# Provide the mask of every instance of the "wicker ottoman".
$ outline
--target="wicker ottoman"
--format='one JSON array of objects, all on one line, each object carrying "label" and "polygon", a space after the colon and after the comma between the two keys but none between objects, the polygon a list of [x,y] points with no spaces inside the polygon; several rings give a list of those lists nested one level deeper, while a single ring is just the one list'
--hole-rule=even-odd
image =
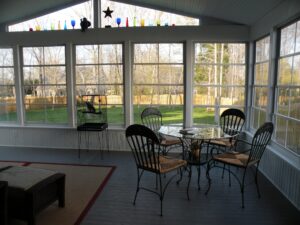
[{"label": "wicker ottoman", "polygon": [[58,200],[59,207],[64,207],[65,202],[65,174],[57,173],[53,171],[35,168],[18,166],[11,166],[0,169],[0,180],[7,181],[8,185],[7,192],[7,200],[8,216],[11,217],[27,221],[29,225],[35,225],[35,215],[57,200]]}]

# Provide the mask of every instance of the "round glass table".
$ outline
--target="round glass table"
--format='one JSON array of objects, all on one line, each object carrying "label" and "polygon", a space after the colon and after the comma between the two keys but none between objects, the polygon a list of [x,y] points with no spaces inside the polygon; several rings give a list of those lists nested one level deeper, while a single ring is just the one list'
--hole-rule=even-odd
[{"label": "round glass table", "polygon": [[234,136],[229,135],[225,133],[221,127],[217,126],[209,125],[205,125],[197,127],[189,128],[183,128],[180,126],[169,125],[171,126],[162,126],[158,131],[160,135],[165,135],[179,138],[182,143],[182,158],[187,161],[187,168],[189,179],[187,189],[187,195],[189,199],[189,188],[191,180],[192,174],[192,166],[196,166],[198,173],[198,189],[200,189],[200,182],[201,166],[203,166],[210,160],[211,156],[210,151],[210,147],[209,143],[213,140],[228,139],[232,139]]}]

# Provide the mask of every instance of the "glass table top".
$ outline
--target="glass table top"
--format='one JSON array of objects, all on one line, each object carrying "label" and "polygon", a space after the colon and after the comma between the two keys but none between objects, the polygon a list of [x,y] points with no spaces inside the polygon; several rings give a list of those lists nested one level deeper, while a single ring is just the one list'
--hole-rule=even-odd
[{"label": "glass table top", "polygon": [[229,135],[223,132],[223,131],[220,127],[216,126],[207,126],[199,127],[187,128],[183,128],[179,126],[161,126],[161,127],[158,132],[163,135],[166,135],[181,138],[188,139],[209,140],[224,138],[230,138],[233,137]]}]

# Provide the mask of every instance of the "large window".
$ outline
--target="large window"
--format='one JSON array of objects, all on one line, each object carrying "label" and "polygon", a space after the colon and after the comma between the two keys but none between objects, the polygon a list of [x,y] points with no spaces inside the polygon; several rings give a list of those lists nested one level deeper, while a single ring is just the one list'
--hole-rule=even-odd
[{"label": "large window", "polygon": [[276,125],[275,140],[280,144],[300,155],[300,91],[300,20],[281,30],[280,55],[278,63],[278,76],[276,90],[276,109],[275,113]]},{"label": "large window", "polygon": [[50,47],[23,47],[23,78],[24,98],[25,120],[27,123],[58,124],[67,124],[68,120],[66,90],[66,77],[65,54],[65,46],[52,46]]},{"label": "large window", "polygon": [[[29,30],[36,31],[57,30],[70,29],[74,29],[72,28],[79,29],[80,27],[80,18],[86,17],[89,21],[93,22],[93,1],[91,0],[86,1],[86,2],[69,7],[49,14],[32,19],[16,24],[9,26],[8,29],[10,32],[17,31],[31,31]],[[91,27],[93,27],[93,23],[91,23]],[[75,24],[71,22],[74,20]]]},{"label": "large window", "polygon": [[254,80],[253,90],[252,109],[252,113],[251,124],[252,128],[256,129],[262,125],[266,120],[266,111],[268,96],[268,85],[269,69],[269,65],[270,37],[268,36],[256,42],[256,50]]},{"label": "large window", "polygon": [[239,108],[244,110],[245,96],[245,44],[209,43],[196,43],[195,46],[194,77],[193,98],[194,109],[193,112],[193,120],[194,124],[214,124],[218,123],[219,115],[227,108]]},{"label": "large window", "polygon": [[11,48],[0,48],[0,122],[16,122],[17,118],[16,109],[16,98],[15,89],[14,72],[13,53],[13,49]]},{"label": "large window", "polygon": [[183,91],[184,78],[183,74],[184,70],[183,59],[183,44],[175,43],[171,43],[169,44],[134,44],[133,84],[134,121],[139,124],[140,120],[140,114],[145,107],[152,106],[159,107],[159,108],[163,115],[163,120],[165,124],[172,123],[183,123],[183,106],[184,102]]},{"label": "large window", "polygon": [[194,26],[199,25],[199,19],[166,12],[137,6],[122,3],[113,1],[105,0],[101,0],[101,9],[104,10],[108,7],[113,10],[112,19],[108,17],[105,18],[105,14],[103,12],[101,15],[101,27],[105,27],[105,25],[110,25],[113,27],[118,27],[118,24],[116,22],[116,17],[121,19],[120,27],[126,27],[126,19],[128,19],[128,26],[132,27],[135,26],[157,26],[158,22],[162,26],[168,25],[169,26],[175,25],[177,26],[188,25],[192,25]]},{"label": "large window", "polygon": [[108,123],[111,125],[124,125],[123,84],[123,57],[122,44],[104,44],[102,45],[80,45],[76,46],[76,95],[78,100],[80,95],[91,94],[107,95],[107,101],[108,107],[107,111]]}]

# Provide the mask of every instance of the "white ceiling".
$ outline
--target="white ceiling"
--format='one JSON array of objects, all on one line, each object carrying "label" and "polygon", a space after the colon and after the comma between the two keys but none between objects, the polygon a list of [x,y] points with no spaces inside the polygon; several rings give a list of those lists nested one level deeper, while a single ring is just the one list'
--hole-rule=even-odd
[{"label": "white ceiling", "polygon": [[[180,13],[186,15],[207,19],[218,20],[225,22],[235,23],[239,24],[252,25],[260,19],[264,17],[281,3],[290,0],[118,0],[116,1],[127,3],[153,8]],[[62,8],[69,5],[84,1],[85,0],[0,0],[0,24],[2,24],[17,22],[23,19],[27,19],[39,15]]]}]

